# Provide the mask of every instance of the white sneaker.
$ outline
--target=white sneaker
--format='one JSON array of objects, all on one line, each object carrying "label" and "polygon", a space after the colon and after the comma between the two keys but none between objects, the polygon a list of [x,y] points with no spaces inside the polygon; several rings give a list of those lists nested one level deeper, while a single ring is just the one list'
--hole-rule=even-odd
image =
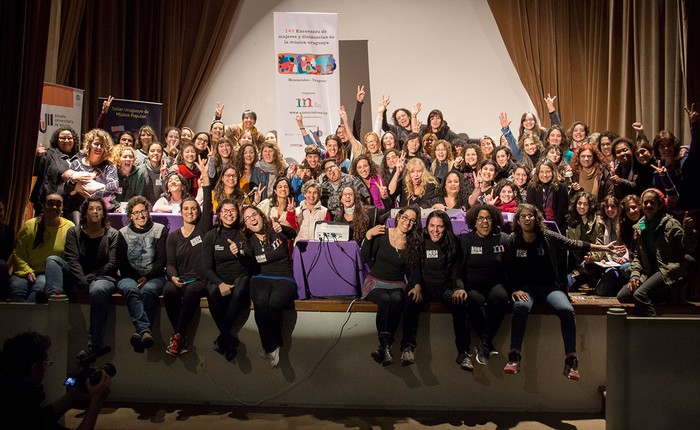
[{"label": "white sneaker", "polygon": [[269,364],[270,368],[274,368],[278,366],[279,362],[279,357],[280,349],[278,346],[276,349],[271,352],[266,354],[266,358],[269,360]]}]

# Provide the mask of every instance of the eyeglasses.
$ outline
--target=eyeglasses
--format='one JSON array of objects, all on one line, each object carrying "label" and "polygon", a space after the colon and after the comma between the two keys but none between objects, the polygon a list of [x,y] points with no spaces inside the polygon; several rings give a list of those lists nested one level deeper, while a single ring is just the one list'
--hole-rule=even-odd
[{"label": "eyeglasses", "polygon": [[145,210],[133,211],[132,210],[132,215],[135,216],[147,216],[149,212],[148,211],[144,209]]},{"label": "eyeglasses", "polygon": [[490,216],[478,216],[477,218],[477,222],[483,222],[485,221],[490,222],[494,219]]},{"label": "eyeglasses", "polygon": [[106,145],[104,143],[100,142],[91,142],[91,146],[97,148],[104,148]]},{"label": "eyeglasses", "polygon": [[325,168],[325,172],[329,172],[333,170],[333,169],[337,167],[337,165],[331,165],[333,166],[329,166]]},{"label": "eyeglasses", "polygon": [[533,214],[527,213],[529,214],[521,214],[519,217],[519,219],[524,220],[534,219],[535,217],[535,215]]},{"label": "eyeglasses", "polygon": [[232,179],[236,177],[236,175],[234,174],[224,174],[223,177],[227,179]]},{"label": "eyeglasses", "polygon": [[227,208],[223,209],[223,208],[219,210],[223,214],[230,214],[237,213],[237,209],[233,208]]},{"label": "eyeglasses", "polygon": [[71,141],[75,139],[71,136],[69,137],[59,137],[58,140],[61,141]]},{"label": "eyeglasses", "polygon": [[244,218],[244,222],[246,222],[252,219],[259,218],[259,214],[256,212],[256,213],[249,215],[245,217]]},{"label": "eyeglasses", "polygon": [[416,218],[413,218],[407,215],[401,215],[400,219],[405,222],[407,222],[411,225],[412,225],[416,224],[417,220]]}]

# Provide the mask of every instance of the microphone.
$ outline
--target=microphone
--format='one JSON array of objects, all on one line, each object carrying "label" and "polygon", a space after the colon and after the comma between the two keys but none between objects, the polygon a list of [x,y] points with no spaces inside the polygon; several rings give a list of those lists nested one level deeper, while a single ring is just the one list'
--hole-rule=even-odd
[{"label": "microphone", "polygon": [[256,185],[246,196],[247,198],[251,198],[255,193],[258,189],[258,188]]}]

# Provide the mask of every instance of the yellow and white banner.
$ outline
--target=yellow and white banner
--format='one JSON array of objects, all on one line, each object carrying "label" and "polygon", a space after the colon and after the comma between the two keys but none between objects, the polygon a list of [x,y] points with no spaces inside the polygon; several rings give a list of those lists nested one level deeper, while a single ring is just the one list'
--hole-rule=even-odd
[{"label": "yellow and white banner", "polygon": [[81,129],[83,102],[84,98],[84,90],[59,85],[51,83],[44,83],[42,98],[42,105],[39,128],[38,145],[43,145],[48,148],[50,139],[55,130],[61,127],[70,127],[80,135],[82,131]]},{"label": "yellow and white banner", "polygon": [[315,140],[323,142],[328,134],[334,133],[339,122],[340,92],[337,31],[338,27],[338,13],[296,13],[274,12],[274,21],[276,76],[278,141],[282,152],[287,157],[300,162],[304,157],[304,143],[301,132],[294,117],[301,113],[307,130]]}]

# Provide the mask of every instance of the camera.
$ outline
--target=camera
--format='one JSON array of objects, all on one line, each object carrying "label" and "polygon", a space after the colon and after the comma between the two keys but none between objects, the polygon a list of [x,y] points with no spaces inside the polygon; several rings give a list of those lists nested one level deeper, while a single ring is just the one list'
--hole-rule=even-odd
[{"label": "camera", "polygon": [[116,375],[116,368],[113,363],[105,363],[104,366],[98,367],[95,365],[96,359],[112,351],[110,346],[105,346],[98,350],[89,350],[89,353],[85,354],[82,352],[77,355],[78,367],[76,371],[68,373],[67,378],[64,382],[65,386],[71,387],[76,385],[83,390],[87,389],[85,382],[88,381],[92,385],[98,384],[102,378],[101,373],[103,371],[112,378]]}]

